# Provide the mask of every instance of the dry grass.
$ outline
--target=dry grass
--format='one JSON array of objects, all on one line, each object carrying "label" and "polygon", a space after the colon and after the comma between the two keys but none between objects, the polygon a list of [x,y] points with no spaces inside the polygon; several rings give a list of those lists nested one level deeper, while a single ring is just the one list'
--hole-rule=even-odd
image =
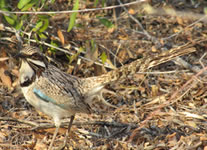
[{"label": "dry grass", "polygon": [[[59,44],[61,48],[61,34],[63,35],[65,46],[69,44],[74,47],[85,47],[87,54],[80,54],[80,56],[96,61],[104,51],[108,57],[108,63],[118,67],[139,58],[144,59],[147,55],[152,57],[163,51],[190,43],[197,51],[181,58],[186,64],[179,65],[174,62],[168,62],[152,68],[144,73],[138,73],[110,84],[106,88],[115,92],[117,96],[106,94],[104,96],[108,102],[119,107],[116,109],[108,108],[104,108],[103,113],[89,115],[81,114],[77,115],[70,137],[68,149],[182,149],[207,149],[207,117],[206,68],[207,60],[205,55],[207,42],[207,30],[206,17],[199,21],[201,14],[198,14],[203,11],[206,2],[201,1],[196,9],[192,3],[182,3],[182,1],[171,3],[167,3],[163,1],[160,3],[156,2],[149,5],[135,5],[126,8],[131,15],[130,17],[123,9],[116,9],[117,16],[114,16],[116,10],[110,11],[101,11],[79,14],[77,22],[83,25],[81,28],[75,28],[73,32],[67,33],[67,29],[68,17],[64,16],[60,18],[56,18],[47,31],[49,34],[47,42],[56,37],[60,37]],[[47,149],[55,129],[50,118],[38,112],[26,102],[21,93],[17,82],[18,76],[18,60],[13,60],[10,54],[13,52],[17,52],[16,45],[8,41],[0,40],[1,46],[0,50],[1,54],[0,63],[0,121],[0,149]],[[93,64],[83,60],[77,65],[78,59],[75,57],[69,67],[67,58],[64,53],[57,52],[53,55],[44,51],[47,55],[52,55],[59,64],[63,70],[73,74],[79,77],[87,77],[102,74],[110,69],[105,67]],[[95,16],[104,16],[114,23],[114,28],[106,28]],[[66,130],[68,120],[66,119],[65,128],[61,129],[55,142],[55,146],[62,144]],[[4,37],[15,39],[14,33],[5,30],[0,34]],[[90,39],[94,39],[97,48],[92,53]],[[61,5],[66,9],[66,2],[60,0],[52,9]],[[170,14],[168,10],[169,8],[177,13]],[[141,28],[136,21],[138,21],[146,31],[141,30]],[[194,13],[196,17],[189,16],[188,12]],[[77,53],[73,47],[70,53]],[[43,44],[43,50],[49,48]],[[58,29],[61,29],[61,33],[57,33]],[[39,46],[35,42],[33,45]]]}]

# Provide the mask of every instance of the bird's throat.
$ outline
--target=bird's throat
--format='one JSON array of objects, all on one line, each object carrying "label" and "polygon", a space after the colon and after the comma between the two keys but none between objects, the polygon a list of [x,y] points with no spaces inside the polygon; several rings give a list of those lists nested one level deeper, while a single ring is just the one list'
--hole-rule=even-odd
[{"label": "bird's throat", "polygon": [[34,74],[32,77],[33,78],[29,78],[23,82],[20,82],[20,86],[23,87],[27,87],[32,84],[35,80],[36,78]]}]

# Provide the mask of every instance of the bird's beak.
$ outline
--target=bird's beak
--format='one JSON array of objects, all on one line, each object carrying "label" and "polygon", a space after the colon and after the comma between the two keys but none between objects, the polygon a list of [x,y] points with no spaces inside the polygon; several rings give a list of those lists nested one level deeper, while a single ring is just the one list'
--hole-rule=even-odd
[{"label": "bird's beak", "polygon": [[20,52],[18,53],[13,57],[17,59],[20,58],[25,58],[25,56]]}]

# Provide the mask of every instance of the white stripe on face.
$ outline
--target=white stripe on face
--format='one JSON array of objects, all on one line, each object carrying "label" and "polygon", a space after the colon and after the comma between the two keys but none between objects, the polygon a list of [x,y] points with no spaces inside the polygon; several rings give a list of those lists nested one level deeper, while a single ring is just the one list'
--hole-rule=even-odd
[{"label": "white stripe on face", "polygon": [[31,62],[32,62],[32,63],[37,65],[38,66],[44,67],[45,68],[46,67],[45,63],[41,61],[35,60],[28,58],[26,59]]}]

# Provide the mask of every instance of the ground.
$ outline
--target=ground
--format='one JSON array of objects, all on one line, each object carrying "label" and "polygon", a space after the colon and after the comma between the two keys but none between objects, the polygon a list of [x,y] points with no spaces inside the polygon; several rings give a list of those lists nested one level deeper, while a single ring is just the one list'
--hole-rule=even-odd
[{"label": "ground", "polygon": [[[103,105],[102,111],[90,115],[84,114],[77,114],[70,135],[67,149],[188,149],[207,150],[207,121],[206,64],[207,34],[206,1],[185,1],[179,0],[173,1],[153,0],[126,6],[122,8],[94,11],[82,12],[77,15],[76,26],[68,33],[69,14],[57,14],[49,17],[49,27],[43,33],[46,38],[42,39],[40,33],[32,30],[38,21],[37,15],[28,15],[23,24],[21,37],[24,44],[30,44],[41,48],[46,55],[52,58],[51,63],[54,63],[67,73],[83,78],[100,75],[138,59],[144,61],[148,58],[154,58],[162,52],[181,47],[193,48],[197,51],[188,54],[177,59],[148,69],[144,72],[138,72],[108,85],[105,88],[117,94],[104,94],[106,101],[119,108],[111,108]],[[18,71],[19,61],[13,57],[18,51],[19,46],[16,33],[1,15],[0,20],[0,41],[1,45],[0,52],[0,149],[47,149],[55,129],[52,119],[37,111],[23,98],[18,81]],[[72,3],[65,0],[57,0],[54,4],[46,3],[38,11],[51,11],[72,10]],[[54,147],[62,145],[69,118],[66,118],[54,143]],[[102,7],[99,3],[95,6],[93,1],[85,1],[80,3],[79,10]],[[110,1],[103,7],[119,5],[119,2]],[[15,1],[10,4],[14,11],[18,11]],[[51,48],[52,44],[58,46],[59,50]]]}]

